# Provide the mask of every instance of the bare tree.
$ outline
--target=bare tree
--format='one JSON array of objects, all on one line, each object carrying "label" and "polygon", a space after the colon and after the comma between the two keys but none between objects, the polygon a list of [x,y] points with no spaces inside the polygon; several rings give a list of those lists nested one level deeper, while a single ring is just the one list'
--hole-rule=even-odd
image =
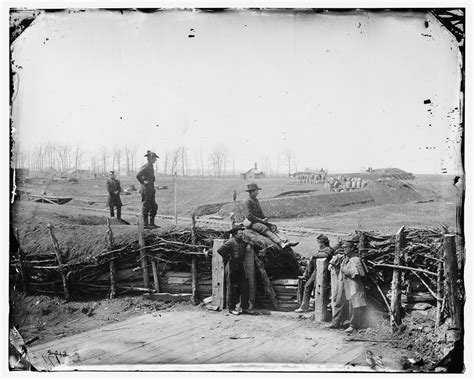
[{"label": "bare tree", "polygon": [[227,147],[224,145],[219,145],[214,148],[209,157],[210,161],[213,171],[214,176],[219,176],[221,179],[225,171],[227,160]]},{"label": "bare tree", "polygon": [[57,152],[60,163],[60,170],[64,172],[68,170],[69,170],[70,150],[71,152],[70,146],[66,144],[58,145]]},{"label": "bare tree", "polygon": [[107,171],[107,161],[110,155],[110,154],[107,147],[103,145],[101,145],[99,149],[100,155],[102,162],[102,173],[106,173]]},{"label": "bare tree", "polygon": [[74,151],[74,167],[76,171],[78,170],[81,164],[84,153],[81,149],[79,145],[76,145]]},{"label": "bare tree", "polygon": [[171,163],[171,173],[173,176],[176,172],[177,173],[179,163],[181,159],[181,148],[177,148],[170,153]]},{"label": "bare tree", "polygon": [[187,164],[187,148],[184,146],[182,146],[178,148],[180,151],[181,156],[181,160],[182,176],[185,176],[187,172],[186,170]]},{"label": "bare tree", "polygon": [[283,155],[285,159],[288,166],[288,177],[291,177],[291,165],[292,159],[294,159],[295,158],[294,153],[292,149],[288,149],[283,152]]},{"label": "bare tree", "polygon": [[132,151],[129,147],[125,147],[124,150],[126,162],[126,175],[129,176],[130,176],[131,172],[131,151]]}]

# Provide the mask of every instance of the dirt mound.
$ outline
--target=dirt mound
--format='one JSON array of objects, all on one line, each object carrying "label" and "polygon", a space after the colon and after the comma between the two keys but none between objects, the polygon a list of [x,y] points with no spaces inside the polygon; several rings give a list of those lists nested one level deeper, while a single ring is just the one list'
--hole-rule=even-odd
[{"label": "dirt mound", "polygon": [[[273,219],[298,218],[325,215],[379,205],[403,203],[422,200],[423,196],[416,191],[414,187],[404,182],[393,179],[381,179],[374,181],[370,181],[367,187],[362,190],[336,193],[316,193],[312,191],[293,191],[281,193],[274,198],[259,199],[266,216]],[[234,213],[237,221],[243,221],[243,202],[230,203],[205,205],[198,208],[200,215],[218,214],[226,219],[230,213]]]}]

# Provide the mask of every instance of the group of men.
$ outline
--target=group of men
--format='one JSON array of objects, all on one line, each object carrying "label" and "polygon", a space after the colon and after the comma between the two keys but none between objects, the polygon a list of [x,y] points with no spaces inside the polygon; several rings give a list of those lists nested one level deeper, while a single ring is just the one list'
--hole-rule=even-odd
[{"label": "group of men", "polygon": [[[299,313],[309,311],[310,298],[314,288],[317,272],[318,258],[329,260],[328,268],[331,274],[331,289],[332,321],[328,328],[341,328],[346,326],[345,321],[349,319],[349,325],[345,331],[349,333],[363,326],[365,312],[367,304],[363,281],[365,274],[364,266],[358,255],[357,247],[358,241],[357,237],[350,236],[339,240],[335,249],[331,248],[328,237],[322,234],[317,236],[318,250],[310,259],[305,272],[300,278],[305,281],[303,298],[299,308],[294,311]],[[246,228],[251,229],[267,237],[281,249],[296,246],[298,242],[290,243],[278,230],[276,225],[270,222],[263,212],[257,197],[261,188],[255,183],[251,183],[246,186],[249,196],[244,203],[244,219],[243,224],[234,226],[229,232],[232,236],[216,251],[223,257],[227,275],[227,305],[231,314],[254,314],[253,307],[249,302],[249,277],[244,265],[245,258],[252,246],[243,239],[243,232]],[[158,206],[155,200],[155,178],[153,165],[159,156],[150,150],[144,156],[148,161],[135,176],[141,185],[142,212],[145,228],[155,228],[155,217],[157,213]],[[114,208],[117,208],[117,220],[124,222],[121,218],[121,211],[122,203],[120,197],[121,187],[112,170],[106,186],[109,196],[110,217],[114,217]],[[234,190],[234,202],[237,195]]]},{"label": "group of men", "polygon": [[[154,228],[158,227],[155,223],[155,218],[158,210],[158,206],[155,200],[155,194],[156,190],[154,185],[155,179],[154,169],[153,165],[159,157],[156,153],[149,151],[143,156],[147,158],[147,163],[143,165],[137,174],[136,177],[141,186],[140,192],[142,203],[142,214],[145,228]],[[108,203],[110,211],[110,215],[113,219],[115,215],[114,211],[115,207],[117,211],[117,221],[127,224],[129,224],[121,218],[121,210],[122,204],[120,196],[121,188],[120,181],[116,178],[114,170],[109,172],[110,177],[107,181],[107,190],[109,194]]]},{"label": "group of men", "polygon": [[[321,234],[316,237],[319,245],[319,251],[311,257],[308,264],[304,275],[299,278],[305,282],[303,298],[300,307],[294,311],[300,313],[309,311],[309,301],[314,288],[317,272],[318,259],[325,259],[329,261],[328,267],[331,277],[331,298],[332,320],[328,327],[336,329],[346,327],[345,332],[350,333],[357,329],[364,327],[367,304],[364,283],[364,279],[366,272],[362,261],[358,255],[358,245],[359,241],[357,237],[351,235],[339,240],[335,248],[330,247],[328,236]],[[346,320],[350,321],[347,327]],[[324,264],[320,261],[320,266]]]}]

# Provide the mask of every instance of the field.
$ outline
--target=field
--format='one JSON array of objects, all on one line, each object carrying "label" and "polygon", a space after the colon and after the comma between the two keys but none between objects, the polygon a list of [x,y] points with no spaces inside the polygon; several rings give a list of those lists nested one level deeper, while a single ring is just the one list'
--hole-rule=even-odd
[{"label": "field", "polygon": [[[393,234],[403,225],[410,227],[436,227],[443,223],[452,229],[456,228],[456,213],[457,189],[452,183],[452,178],[447,176],[422,175],[411,181],[379,182],[370,184],[367,189],[343,194],[331,193],[320,184],[306,184],[292,183],[288,178],[272,178],[257,181],[262,190],[259,197],[265,212],[272,215],[280,215],[276,222],[282,229],[287,230],[290,239],[299,240],[300,244],[295,250],[304,256],[309,256],[315,245],[314,232],[327,231],[332,243],[338,233],[350,233],[357,229]],[[11,215],[12,226],[23,247],[38,247],[49,244],[46,223],[51,221],[57,228],[57,238],[71,250],[79,243],[90,251],[105,239],[105,217],[109,215],[106,203],[105,179],[79,179],[79,183],[73,185],[62,179],[37,179],[19,185],[21,199],[13,205]],[[38,336],[41,344],[124,320],[143,313],[154,313],[163,309],[173,314],[178,322],[188,312],[196,312],[193,306],[158,304],[135,297],[122,296],[114,300],[89,300],[64,303],[60,299],[41,296],[24,296],[12,291],[10,298],[10,324],[19,326],[25,340]],[[241,203],[247,196],[246,190],[247,181],[232,179],[190,178],[178,178],[178,199],[177,208],[180,225],[189,226],[191,214],[197,209],[209,211],[210,216],[204,211],[197,221],[214,223],[213,228],[227,229],[229,224],[229,211],[239,211]],[[128,195],[121,195],[124,205],[123,216],[131,225],[113,225],[114,234],[117,239],[124,236],[136,238],[136,215],[140,214],[140,196],[136,191]],[[158,214],[170,216],[174,214],[174,178],[158,177],[156,185],[168,188],[157,190]],[[28,200],[28,195],[45,194],[72,197],[72,201],[64,205],[37,203]],[[163,228],[173,227],[173,219],[162,218],[157,221]],[[303,336],[309,327],[298,322],[295,326],[297,334]],[[123,190],[137,182],[132,178],[121,178]],[[277,330],[284,325],[286,319],[274,318],[272,328]],[[320,345],[331,344],[331,338],[321,338]],[[232,203],[232,194],[235,189],[237,193],[237,203]],[[297,234],[299,230],[315,231],[308,235]],[[280,193],[297,192],[285,197],[277,197]],[[379,344],[375,349],[393,351]],[[348,198],[341,202],[338,195]],[[291,213],[293,217],[285,217],[285,213]],[[296,209],[301,215],[293,216]],[[400,370],[394,363],[392,369]],[[359,200],[371,198],[370,202]]]}]

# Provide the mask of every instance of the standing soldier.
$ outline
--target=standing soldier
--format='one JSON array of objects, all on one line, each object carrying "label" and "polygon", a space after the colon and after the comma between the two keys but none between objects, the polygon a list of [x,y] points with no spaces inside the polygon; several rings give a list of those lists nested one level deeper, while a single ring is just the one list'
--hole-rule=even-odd
[{"label": "standing soldier", "polygon": [[[140,170],[136,176],[141,185],[141,189],[140,191],[142,199],[142,213],[145,227],[150,228],[156,228],[154,221],[158,208],[158,206],[155,200],[155,189],[154,184],[155,180],[154,169],[153,165],[159,157],[157,154],[148,150],[144,157],[147,157],[147,162]],[[150,219],[147,219],[149,215]]]},{"label": "standing soldier", "polygon": [[114,170],[109,172],[110,177],[107,181],[106,186],[107,186],[107,190],[109,194],[108,203],[110,210],[110,215],[113,219],[114,215],[114,207],[118,208],[117,209],[117,221],[122,221],[121,216],[121,210],[122,204],[121,200],[120,195],[121,190],[120,181],[116,179]]},{"label": "standing soldier", "polygon": [[223,244],[217,251],[223,258],[227,274],[227,285],[228,289],[227,296],[227,305],[230,313],[238,316],[241,312],[235,308],[239,302],[243,314],[254,314],[253,310],[249,309],[249,279],[243,264],[247,249],[248,243],[243,240],[243,233],[244,227],[240,225],[236,225],[229,231],[232,237]]},{"label": "standing soldier", "polygon": [[233,193],[233,202],[236,202],[237,196],[236,190],[234,190]]}]

